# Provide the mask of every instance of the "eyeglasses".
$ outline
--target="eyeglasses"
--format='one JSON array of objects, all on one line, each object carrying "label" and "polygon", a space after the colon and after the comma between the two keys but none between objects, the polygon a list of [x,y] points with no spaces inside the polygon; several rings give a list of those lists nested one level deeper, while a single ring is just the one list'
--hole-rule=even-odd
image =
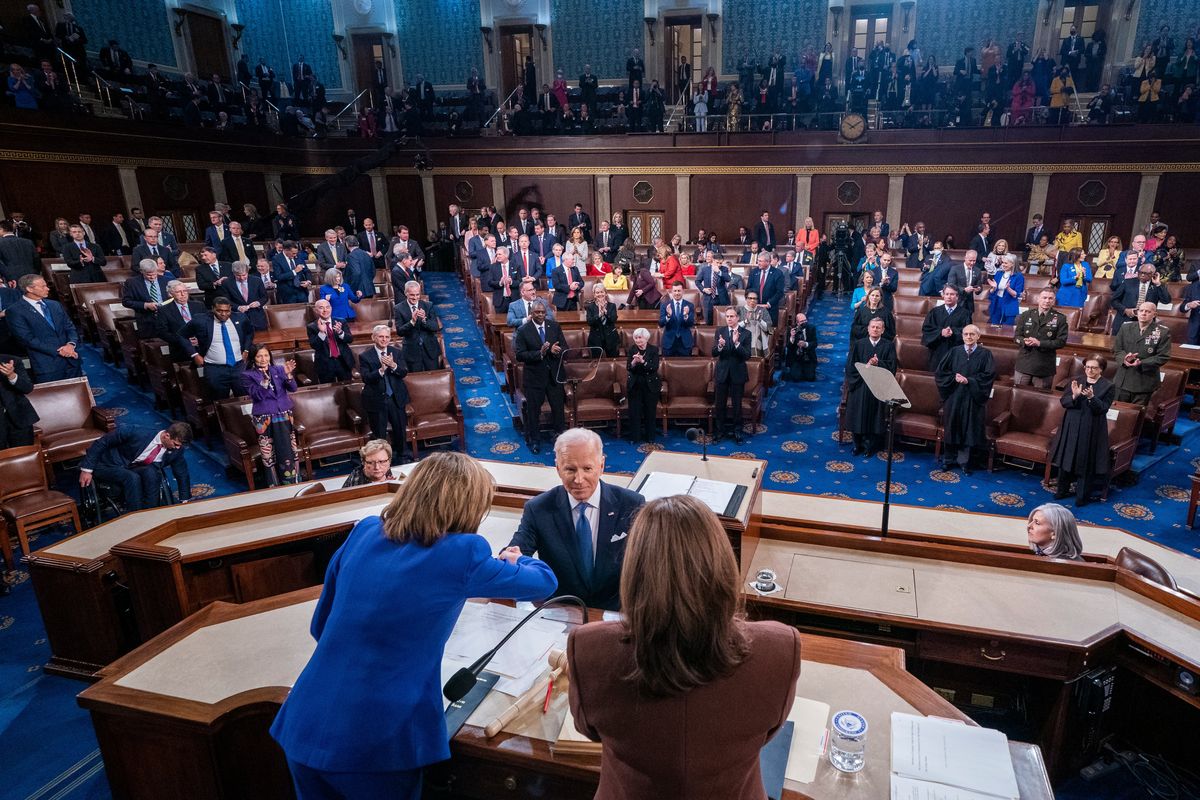
[{"label": "eyeglasses", "polygon": [[1085,365],[1084,369],[1088,371],[1097,370],[1101,369],[1100,365],[1096,364],[1089,364]]},{"label": "eyeglasses", "polygon": [[364,465],[371,466],[391,466],[391,461],[390,457],[385,459],[381,459],[369,460],[364,461]]}]

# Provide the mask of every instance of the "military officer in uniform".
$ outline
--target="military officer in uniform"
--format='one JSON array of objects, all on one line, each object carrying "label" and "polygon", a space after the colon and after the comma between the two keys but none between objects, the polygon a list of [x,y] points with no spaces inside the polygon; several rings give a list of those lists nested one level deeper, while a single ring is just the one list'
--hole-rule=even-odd
[{"label": "military officer in uniform", "polygon": [[1014,324],[1014,339],[1018,346],[1013,382],[1017,385],[1032,385],[1037,388],[1050,389],[1057,366],[1056,352],[1067,344],[1068,324],[1066,316],[1054,309],[1056,294],[1051,288],[1044,288],[1038,295],[1036,308],[1028,309],[1019,315]]},{"label": "military officer in uniform", "polygon": [[1137,308],[1136,324],[1122,325],[1115,336],[1114,353],[1119,365],[1114,380],[1117,390],[1116,401],[1146,405],[1160,383],[1160,368],[1168,361],[1170,354],[1171,336],[1170,329],[1156,321],[1157,306],[1150,302],[1143,302]]}]

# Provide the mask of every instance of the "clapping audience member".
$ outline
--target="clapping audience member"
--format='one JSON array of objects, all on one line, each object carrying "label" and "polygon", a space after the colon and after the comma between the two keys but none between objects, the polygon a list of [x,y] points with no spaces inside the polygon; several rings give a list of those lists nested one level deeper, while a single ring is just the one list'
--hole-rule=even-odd
[{"label": "clapping audience member", "polygon": [[1020,311],[1020,302],[1024,295],[1024,277],[1019,271],[1019,258],[1014,254],[1005,254],[1000,260],[1000,267],[987,281],[991,293],[989,297],[989,323],[995,325],[1012,325]]},{"label": "clapping audience member", "polygon": [[241,375],[243,387],[252,404],[250,418],[258,438],[259,451],[268,486],[298,482],[298,449],[292,417],[293,404],[289,394],[298,388],[294,378],[295,360],[290,358],[281,366],[272,363],[272,353],[266,345],[257,345],[252,354],[252,366]]},{"label": "clapping audience member", "polygon": [[1076,507],[1081,508],[1090,501],[1090,489],[1107,474],[1110,456],[1107,414],[1115,398],[1116,386],[1102,375],[1107,362],[1099,356],[1090,356],[1085,360],[1083,376],[1074,376],[1061,398],[1064,414],[1050,451],[1051,461],[1059,470],[1055,500],[1069,496],[1072,483],[1075,483]]},{"label": "clapping audience member", "polygon": [[977,326],[970,324],[961,329],[962,344],[949,349],[935,370],[935,377],[943,406],[945,441],[944,468],[951,469],[956,463],[968,475],[972,474],[971,457],[972,449],[987,448],[985,411],[995,378],[994,357],[988,349],[979,344],[980,332]]},{"label": "clapping audience member", "polygon": [[1087,300],[1088,286],[1092,280],[1091,265],[1083,260],[1083,252],[1081,248],[1074,248],[1069,251],[1067,258],[1059,270],[1057,282],[1059,286],[1057,298],[1057,304],[1065,307],[1082,307]]},{"label": "clapping audience member", "polygon": [[654,443],[656,412],[661,386],[659,371],[660,356],[658,347],[650,343],[650,333],[645,327],[635,329],[632,336],[633,343],[627,350],[627,373],[626,396],[630,414],[630,442],[641,442]]},{"label": "clapping audience member", "polygon": [[609,300],[607,290],[598,283],[593,286],[592,299],[586,306],[586,320],[589,327],[587,343],[593,357],[603,356],[610,357],[617,356],[620,343],[620,335],[616,326],[618,310],[616,304]]}]

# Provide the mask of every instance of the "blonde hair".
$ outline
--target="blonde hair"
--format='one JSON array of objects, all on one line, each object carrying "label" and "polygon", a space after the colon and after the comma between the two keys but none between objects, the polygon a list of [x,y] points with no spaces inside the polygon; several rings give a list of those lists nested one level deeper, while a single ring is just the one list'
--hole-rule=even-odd
[{"label": "blonde hair", "polygon": [[715,514],[694,497],[677,495],[652,500],[639,511],[630,529],[620,582],[620,597],[628,638],[634,646],[634,668],[628,677],[650,696],[676,696],[729,673],[743,661],[749,649],[741,624],[742,600],[738,567],[728,537]]},{"label": "blonde hair", "polygon": [[495,485],[493,477],[481,464],[465,454],[456,452],[438,452],[425,457],[414,469],[381,515],[385,536],[397,543],[414,542],[426,547],[431,546],[451,532],[475,532],[491,506]]}]

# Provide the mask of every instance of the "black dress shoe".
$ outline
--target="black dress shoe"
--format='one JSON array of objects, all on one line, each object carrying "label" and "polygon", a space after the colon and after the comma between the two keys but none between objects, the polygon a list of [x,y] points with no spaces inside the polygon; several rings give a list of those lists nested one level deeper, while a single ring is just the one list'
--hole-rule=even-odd
[{"label": "black dress shoe", "polygon": [[537,441],[529,442],[529,447],[532,453],[536,454],[540,454],[540,445]]}]

